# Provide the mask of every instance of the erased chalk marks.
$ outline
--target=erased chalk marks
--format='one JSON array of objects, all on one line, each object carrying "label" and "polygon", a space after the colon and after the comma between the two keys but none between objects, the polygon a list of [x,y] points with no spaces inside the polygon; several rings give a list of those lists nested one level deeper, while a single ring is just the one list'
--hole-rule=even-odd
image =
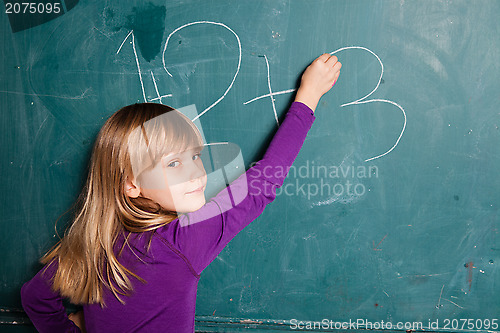
[{"label": "erased chalk marks", "polygon": [[329,205],[336,202],[346,205],[354,203],[358,201],[360,201],[359,200],[361,196],[354,193],[346,193],[348,194],[340,195],[337,194],[325,200],[321,200],[317,202],[312,203],[310,207],[318,206],[322,206]]},{"label": "erased chalk marks", "polygon": [[46,94],[28,93],[13,91],[0,90],[0,93],[12,94],[28,96],[45,97],[50,97],[59,99],[74,100],[78,100],[83,99],[89,96],[89,91],[92,91],[92,88],[87,88],[83,91],[81,95],[72,96],[66,95],[58,95]]},{"label": "erased chalk marks", "polygon": [[[444,273],[426,274],[418,274],[399,276],[398,279],[400,279],[407,278],[413,281],[423,280],[427,280],[430,277],[442,276],[450,274],[451,273],[448,272]],[[419,284],[419,282],[415,282],[417,283],[412,283],[415,284]]]},{"label": "erased chalk marks", "polygon": [[137,46],[139,47],[142,57],[148,62],[154,59],[161,51],[161,45],[165,28],[166,6],[157,6],[150,2],[140,7],[132,7],[132,14],[127,16],[127,22],[125,26],[128,29],[135,31],[135,36],[137,39]]},{"label": "erased chalk marks", "polygon": [[102,14],[105,26],[112,31],[117,32],[121,30],[130,31],[134,31],[135,42],[142,59],[148,62],[152,62],[157,56],[161,50],[165,28],[166,8],[164,5],[156,5],[150,1],[148,2],[143,1],[140,5],[134,7],[126,14],[123,9],[118,7],[114,8],[113,6],[120,6],[110,1],[104,9]]},{"label": "erased chalk marks", "polygon": [[166,40],[162,56],[163,66],[167,74],[172,78],[172,74],[168,71],[167,66],[165,59],[165,55],[168,45],[170,39],[174,34],[182,29],[195,25],[202,24],[209,24],[213,25],[220,26],[230,31],[235,37],[237,41],[239,53],[238,58],[238,62],[236,70],[233,78],[231,82],[221,97],[219,98],[213,103],[199,114],[192,120],[194,121],[203,115],[223,100],[232,87],[235,81],[240,69],[241,64],[242,52],[241,44],[239,36],[230,28],[226,25],[222,23],[209,21],[196,21],[181,26],[170,33]]},{"label": "erased chalk marks", "polygon": [[[367,178],[378,178],[378,168],[374,166],[359,165],[357,161],[352,158],[352,154],[348,154],[338,166],[331,164],[331,160],[327,158],[322,163],[322,157],[318,157],[316,161],[312,161],[311,166],[313,173],[316,167],[316,174],[322,176],[318,185],[311,181],[307,186],[308,193],[314,194],[318,194],[320,200],[314,202],[310,202],[311,196],[307,196],[310,207],[329,205],[333,203],[339,203],[345,205],[354,204],[363,198],[366,193],[371,190],[364,184]],[[319,162],[319,165],[315,166],[315,162]],[[318,191],[312,192],[318,187]]]}]

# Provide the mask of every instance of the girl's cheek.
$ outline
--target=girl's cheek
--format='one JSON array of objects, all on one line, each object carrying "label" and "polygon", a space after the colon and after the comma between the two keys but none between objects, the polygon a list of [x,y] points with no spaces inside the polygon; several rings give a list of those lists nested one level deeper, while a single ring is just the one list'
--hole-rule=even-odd
[{"label": "girl's cheek", "polygon": [[177,168],[170,168],[172,169],[165,171],[166,181],[169,186],[173,186],[178,185],[182,183],[188,182],[190,180],[188,175],[186,175],[184,171],[179,167]]}]

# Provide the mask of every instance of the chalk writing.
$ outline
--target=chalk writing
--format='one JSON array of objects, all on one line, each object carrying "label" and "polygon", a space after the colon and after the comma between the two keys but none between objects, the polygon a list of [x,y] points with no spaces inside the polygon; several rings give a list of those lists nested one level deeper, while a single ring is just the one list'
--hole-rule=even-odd
[{"label": "chalk writing", "polygon": [[350,47],[344,47],[330,53],[332,55],[341,51],[351,49],[358,49],[366,51],[370,53],[376,57],[381,67],[381,73],[379,79],[375,88],[369,93],[365,96],[359,99],[352,102],[346,103],[341,105],[341,107],[349,106],[350,105],[363,104],[375,102],[389,103],[397,107],[402,111],[404,118],[404,123],[401,132],[394,145],[388,150],[386,152],[371,158],[364,160],[367,162],[384,156],[390,153],[398,144],[404,132],[406,127],[407,119],[405,111],[398,103],[388,100],[382,99],[378,99],[364,100],[373,94],[377,90],[380,85],[382,78],[384,70],[383,64],[378,55],[369,49],[364,47],[358,46],[352,46]]},{"label": "chalk writing", "polygon": [[157,94],[157,96],[159,97],[155,98],[149,100],[152,101],[159,100],[160,103],[164,103],[162,101],[162,98],[167,97],[171,97],[172,95],[173,94],[162,95],[160,96],[157,85],[154,75],[152,71],[150,71],[153,83],[154,83],[155,90]]},{"label": "chalk writing", "polygon": [[278,120],[277,113],[273,96],[272,95],[272,91],[270,79],[270,71],[268,59],[266,55],[264,55],[264,56],[266,63],[267,73],[268,85],[269,93],[271,101],[274,114],[277,124],[279,127],[279,122]]},{"label": "chalk writing", "polygon": [[[405,110],[397,103],[393,101],[384,99],[368,99],[379,87],[381,83],[384,71],[384,66],[379,56],[374,52],[366,47],[358,46],[351,46],[338,49],[330,53],[332,55],[342,51],[354,49],[366,51],[375,56],[381,67],[380,77],[375,87],[366,95],[356,100],[340,105],[342,107],[378,102],[390,104],[395,106],[402,112],[404,120],[401,132],[393,145],[385,152],[364,160],[367,162],[385,156],[394,150],[399,143],[406,129],[407,119]],[[220,26],[230,31],[235,37],[238,44],[238,64],[232,80],[222,95],[192,120],[196,120],[213,108],[224,99],[233,86],[240,70],[242,57],[242,51],[240,38],[233,30],[223,23],[208,21],[197,21],[182,25],[171,32],[167,38],[163,50],[162,57],[163,67],[166,73],[172,78],[172,74],[167,70],[167,62],[165,56],[171,37],[179,31],[185,28],[201,24],[207,24]],[[270,98],[276,123],[279,127],[279,122],[276,109],[274,96],[293,92],[297,89],[291,89],[275,92],[272,91],[269,62],[267,56],[263,54],[266,63],[267,75],[267,81],[269,93],[252,99],[243,103],[245,105],[256,101],[263,98]],[[135,38],[132,29],[121,44],[116,53],[120,52],[126,40],[131,36],[131,43],[135,58],[144,101],[147,102],[146,94],[140,66],[135,45]],[[152,101],[159,101],[161,104],[163,98],[173,96],[170,94],[164,95],[160,95],[154,75],[152,71],[150,71],[151,76],[157,97],[149,100]]]},{"label": "chalk writing", "polygon": [[120,52],[125,42],[129,37],[130,36],[132,36],[132,46],[135,58],[138,71],[138,73],[141,85],[142,92],[144,100],[144,102],[148,102],[146,97],[143,80],[142,81],[142,76],[141,72],[140,65],[137,54],[135,44],[135,38],[133,32],[133,30],[131,30],[122,43],[117,51],[116,55]]},{"label": "chalk writing", "polygon": [[291,93],[296,91],[296,89],[289,89],[287,90],[286,90],[275,92],[272,93],[259,96],[243,103],[245,105],[253,102],[267,97],[279,95]]},{"label": "chalk writing", "polygon": [[[135,38],[132,29],[125,38],[118,49],[116,53],[117,54],[120,52],[124,44],[130,36],[132,36],[132,40],[131,42],[134,55],[135,59],[141,87],[144,102],[148,102],[148,99],[146,98],[146,94],[142,77],[141,69],[135,45]],[[162,103],[162,98],[166,97],[170,97],[173,95],[169,94],[160,96],[157,85],[154,75],[152,71],[150,71],[151,75],[157,95],[159,97],[151,99],[150,98],[149,102],[153,101],[158,100]]]},{"label": "chalk writing", "polygon": [[[404,122],[402,130],[394,145],[390,149],[384,153],[371,158],[366,159],[365,162],[380,158],[390,153],[398,144],[405,130],[407,120],[405,111],[398,103],[388,100],[382,99],[378,99],[364,100],[373,94],[377,90],[380,85],[382,79],[383,73],[383,64],[377,54],[367,48],[359,46],[352,46],[350,47],[344,47],[334,51],[330,53],[332,55],[339,52],[350,49],[358,49],[363,50],[369,52],[376,57],[378,61],[381,66],[381,73],[379,79],[375,88],[369,93],[363,97],[352,102],[347,103],[340,105],[343,107],[351,105],[362,104],[377,102],[389,103],[397,107],[402,111],[404,118]],[[243,103],[245,105],[253,102],[263,98],[270,97],[273,102],[273,112],[275,109],[273,96],[283,94],[292,93],[297,89],[290,89],[277,92],[272,92],[270,88],[269,67],[266,56],[266,64],[268,67],[268,82],[270,93],[256,97],[250,100]]]},{"label": "chalk writing", "polygon": [[198,21],[196,22],[192,22],[181,26],[170,33],[166,40],[162,56],[163,66],[168,75],[172,77],[172,74],[168,71],[165,59],[165,53],[167,49],[168,43],[172,35],[173,35],[180,30],[185,28],[191,26],[199,24],[210,24],[214,25],[221,26],[230,31],[235,37],[237,41],[239,53],[238,58],[238,62],[236,71],[232,80],[228,87],[220,98],[219,98],[213,103],[199,114],[192,120],[194,121],[203,115],[211,109],[221,101],[225,97],[232,87],[240,70],[242,54],[241,48],[241,44],[239,36],[231,29],[226,25],[222,23],[207,21]]}]

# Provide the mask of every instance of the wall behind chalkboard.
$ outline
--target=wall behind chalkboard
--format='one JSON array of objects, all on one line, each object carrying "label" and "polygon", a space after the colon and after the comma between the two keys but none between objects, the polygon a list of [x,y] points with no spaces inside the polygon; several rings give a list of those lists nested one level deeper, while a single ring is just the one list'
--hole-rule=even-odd
[{"label": "wall behind chalkboard", "polygon": [[[471,329],[496,329],[486,323],[500,314],[499,266],[500,138],[500,85],[499,1],[341,1],[196,1],[61,1],[62,14],[37,18],[37,25],[15,13],[1,14],[2,72],[0,83],[1,168],[2,180],[1,220],[0,311],[10,313],[20,310],[19,287],[40,268],[36,261],[56,240],[54,222],[72,205],[81,186],[91,145],[100,125],[118,108],[136,102],[152,101],[179,107],[195,104],[207,142],[232,141],[241,147],[246,166],[259,159],[286,112],[303,69],[322,52],[335,53],[343,63],[342,74],[334,89],[322,99],[316,113],[317,119],[277,200],[227,247],[201,277],[197,303],[198,329],[293,328],[293,319],[345,321],[363,319],[373,322],[420,322],[427,328],[438,319],[440,328],[458,329],[450,320],[465,318],[481,319]],[[68,220],[66,215],[57,224],[61,234]],[[3,323],[24,322],[6,318]]]}]

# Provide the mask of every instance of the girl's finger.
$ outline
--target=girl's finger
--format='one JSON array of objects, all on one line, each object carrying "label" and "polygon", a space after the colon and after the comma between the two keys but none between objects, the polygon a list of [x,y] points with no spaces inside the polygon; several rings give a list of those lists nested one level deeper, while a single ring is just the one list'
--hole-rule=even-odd
[{"label": "girl's finger", "polygon": [[340,75],[340,71],[338,71],[335,76],[334,78],[334,82],[336,82],[338,79]]},{"label": "girl's finger", "polygon": [[338,62],[338,58],[334,55],[333,55],[329,56],[329,57],[326,62],[328,66],[334,67],[334,65]]},{"label": "girl's finger", "polygon": [[316,59],[323,62],[327,62],[328,59],[329,61],[330,54],[326,53],[323,54]]},{"label": "girl's finger", "polygon": [[342,64],[341,63],[337,61],[334,65],[333,68],[334,71],[340,71],[340,70],[342,66]]}]

